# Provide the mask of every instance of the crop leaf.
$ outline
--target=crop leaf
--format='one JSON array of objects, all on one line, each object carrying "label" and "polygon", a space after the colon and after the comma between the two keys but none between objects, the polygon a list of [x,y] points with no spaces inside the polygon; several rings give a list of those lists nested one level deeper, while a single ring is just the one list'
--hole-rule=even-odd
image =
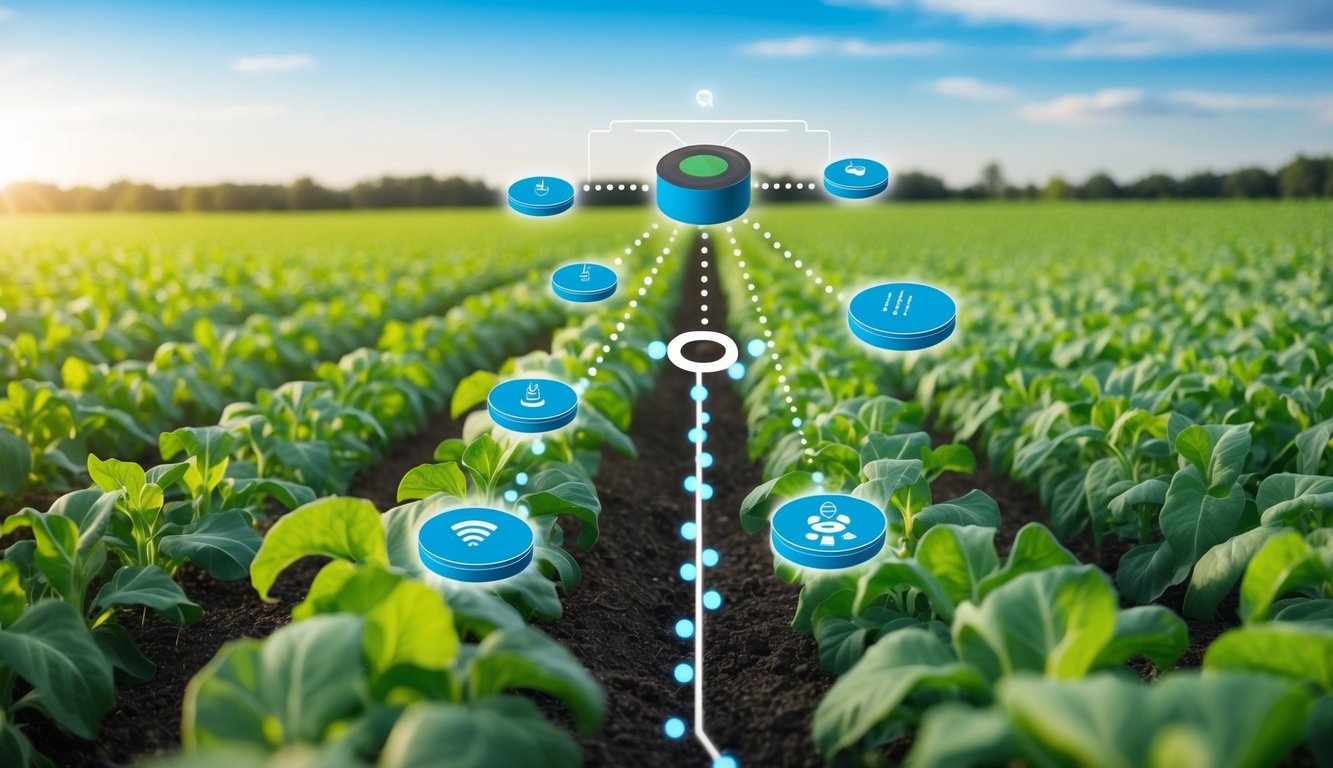
[{"label": "crop leaf", "polygon": [[280,573],[302,557],[316,555],[356,562],[388,565],[388,557],[385,538],[379,514],[373,504],[367,500],[341,497],[326,497],[301,507],[279,519],[268,532],[250,568],[251,582],[262,598],[268,600],[269,591]]}]

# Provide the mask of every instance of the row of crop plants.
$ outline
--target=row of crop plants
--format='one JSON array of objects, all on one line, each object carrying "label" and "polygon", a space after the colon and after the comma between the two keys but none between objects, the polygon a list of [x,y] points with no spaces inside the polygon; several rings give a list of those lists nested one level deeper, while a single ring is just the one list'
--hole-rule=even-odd
[{"label": "row of crop plants", "polygon": [[[816,711],[813,736],[819,751],[830,761],[867,759],[911,735],[910,765],[964,765],[1022,760],[1038,764],[1121,765],[1266,765],[1276,763],[1304,740],[1315,755],[1329,755],[1333,718],[1333,638],[1324,612],[1333,586],[1333,548],[1319,498],[1330,478],[1275,475],[1264,480],[1249,515],[1276,529],[1257,557],[1235,553],[1230,581],[1210,583],[1210,609],[1238,579],[1244,626],[1223,634],[1208,650],[1202,672],[1171,670],[1188,646],[1187,626],[1172,610],[1154,604],[1122,610],[1118,596],[1137,587],[1078,561],[1047,528],[1032,523],[1016,533],[1006,555],[995,548],[1001,516],[993,500],[976,490],[950,502],[932,499],[931,482],[947,471],[971,472],[976,462],[965,445],[934,446],[920,427],[924,408],[875,393],[900,381],[886,357],[870,354],[845,334],[833,292],[793,266],[792,255],[746,229],[728,237],[739,241],[734,258],[721,262],[735,329],[769,342],[772,353],[751,365],[743,384],[754,457],[763,459],[766,482],[748,497],[740,514],[747,530],[761,530],[776,501],[812,491],[847,492],[878,504],[890,518],[890,544],[879,558],[852,570],[827,575],[778,564],[778,576],[803,585],[793,628],[816,637],[824,670],[840,677]],[[1203,542],[1199,530],[1218,525],[1214,506],[1256,479],[1241,475],[1249,443],[1247,427],[1194,425],[1179,420],[1157,449],[1195,489],[1189,541]],[[1128,439],[1151,420],[1124,404],[1115,415],[1099,414]],[[1155,683],[1143,684],[1125,664],[1138,656],[1151,661]],[[940,371],[923,355],[908,364]],[[989,422],[1002,409],[967,416]],[[1019,326],[1011,346],[1030,338]],[[1060,409],[1061,399],[1047,395],[1047,406]],[[1163,492],[1178,482],[1170,476],[1161,480]]]},{"label": "row of crop plants", "polygon": [[[120,624],[127,609],[152,610],[171,622],[189,624],[202,613],[171,577],[187,562],[221,580],[247,577],[263,544],[255,528],[278,506],[303,509],[325,493],[345,490],[355,472],[369,465],[390,442],[413,431],[451,396],[477,397],[478,382],[466,377],[528,347],[538,332],[561,323],[568,310],[539,285],[521,282],[468,298],[444,316],[387,324],[377,349],[364,348],[317,368],[318,380],[289,382],[271,390],[260,389],[254,402],[227,405],[217,426],[180,428],[161,435],[157,448],[169,463],[152,467],[90,454],[85,464],[95,486],[60,496],[46,513],[26,508],[4,520],[3,535],[27,528],[30,536],[9,545],[0,564],[0,662],[4,719],[0,763],[19,766],[42,760],[14,718],[26,711],[36,712],[75,736],[91,740],[113,700],[116,685],[139,683],[153,676],[154,664],[135,648],[132,633]],[[555,595],[528,578],[527,591],[548,604]],[[600,434],[622,435],[592,415],[583,422]],[[556,335],[557,345],[591,331],[573,329]],[[533,485],[549,484],[557,474],[537,475]],[[562,497],[543,487],[537,500]],[[273,529],[300,530],[300,525],[278,523]],[[481,615],[498,616],[494,604]]]},{"label": "row of crop plants", "polygon": [[[251,583],[264,598],[282,571],[303,556],[331,557],[293,613],[293,623],[265,639],[232,642],[189,684],[182,733],[187,752],[172,765],[262,764],[266,761],[309,760],[321,764],[403,766],[439,762],[460,766],[538,765],[560,767],[581,765],[579,746],[532,701],[513,692],[534,691],[566,706],[581,731],[595,730],[605,716],[605,697],[598,684],[564,648],[527,623],[528,619],[553,620],[562,614],[561,600],[581,581],[578,564],[563,548],[562,516],[578,529],[580,547],[591,547],[598,537],[601,508],[593,482],[602,448],[634,453],[627,433],[635,400],[653,384],[658,365],[643,350],[668,331],[680,291],[681,262],[659,256],[639,270],[627,297],[554,333],[550,352],[536,351],[509,359],[495,373],[480,371],[464,379],[453,392],[450,409],[456,418],[480,405],[495,382],[513,375],[551,376],[578,383],[580,412],[571,427],[533,439],[497,429],[483,410],[468,414],[462,438],[448,439],[435,450],[435,463],[417,466],[400,480],[399,505],[381,514],[369,500],[330,496],[302,506],[279,520],[268,532],[250,568]],[[534,563],[521,574],[496,584],[468,585],[435,577],[419,563],[414,532],[429,516],[462,503],[498,506],[528,519],[536,539]]]}]

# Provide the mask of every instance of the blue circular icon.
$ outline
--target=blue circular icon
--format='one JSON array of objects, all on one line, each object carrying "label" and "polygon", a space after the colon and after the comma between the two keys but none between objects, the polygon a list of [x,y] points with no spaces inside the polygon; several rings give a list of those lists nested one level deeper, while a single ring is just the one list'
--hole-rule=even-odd
[{"label": "blue circular icon", "polygon": [[877,348],[900,351],[911,351],[924,349],[942,342],[953,333],[956,323],[956,304],[949,295],[932,286],[914,283],[888,283],[863,290],[852,299],[848,309],[848,324],[854,335],[868,344]]},{"label": "blue circular icon", "polygon": [[586,303],[600,301],[610,297],[616,292],[618,283],[617,275],[613,270],[600,264],[586,263],[579,263],[562,266],[554,272],[551,279],[551,285],[554,293],[562,299],[573,302]]},{"label": "blue circular icon", "polygon": [[530,526],[519,517],[500,510],[481,507],[464,507],[445,512],[427,520],[418,531],[418,549],[420,560],[427,569],[445,578],[472,583],[497,581],[519,574],[533,559],[534,537]]},{"label": "blue circular icon", "polygon": [[512,431],[532,434],[553,431],[571,423],[577,414],[578,403],[577,396],[573,389],[564,383],[552,379],[536,378],[521,378],[504,382],[492,388],[487,398],[488,412],[493,421],[499,426]]},{"label": "blue circular icon", "polygon": [[657,166],[656,202],[660,211],[674,221],[697,225],[716,224],[740,217],[748,209],[751,198],[751,162],[739,151],[719,145],[689,145],[669,152],[660,159]]},{"label": "blue circular icon", "polygon": [[511,208],[520,213],[531,216],[550,216],[564,212],[572,206],[574,199],[574,188],[568,181],[553,177],[529,177],[515,182],[508,188],[508,202]]},{"label": "blue circular icon", "polygon": [[781,556],[801,566],[818,569],[839,569],[854,566],[873,558],[884,546],[886,535],[886,518],[880,509],[868,501],[844,494],[818,494],[789,501],[777,510],[771,521],[771,539],[774,550]]},{"label": "blue circular icon", "polygon": [[829,164],[824,171],[824,187],[830,193],[841,198],[858,199],[873,197],[887,189],[889,176],[887,168],[879,162],[864,158],[847,158]]}]

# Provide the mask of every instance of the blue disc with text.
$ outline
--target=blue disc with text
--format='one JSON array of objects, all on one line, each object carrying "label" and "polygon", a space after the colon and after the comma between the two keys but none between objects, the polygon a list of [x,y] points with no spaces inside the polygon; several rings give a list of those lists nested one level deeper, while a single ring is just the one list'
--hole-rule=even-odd
[{"label": "blue disc with text", "polygon": [[492,420],[499,426],[512,431],[524,433],[541,433],[555,430],[570,424],[577,415],[578,403],[577,395],[571,387],[554,379],[534,378],[521,378],[507,381],[493,387],[487,398],[488,412]]},{"label": "blue disc with text", "polygon": [[531,216],[550,216],[564,212],[572,206],[574,199],[574,188],[568,181],[553,177],[529,177],[515,182],[508,188],[508,202],[511,208],[520,213]]},{"label": "blue disc with text", "polygon": [[534,549],[534,534],[525,520],[504,511],[485,507],[464,507],[445,512],[427,520],[418,531],[418,551],[421,562],[430,571],[445,578],[467,582],[493,582],[517,575],[532,562]]},{"label": "blue disc with text", "polygon": [[613,296],[617,289],[618,279],[616,273],[611,269],[600,264],[588,263],[578,263],[562,266],[553,273],[551,280],[553,292],[559,297],[567,301],[583,303],[600,301]]},{"label": "blue disc with text", "polygon": [[950,296],[937,288],[923,284],[902,282],[878,285],[861,291],[850,302],[848,310],[848,324],[854,335],[866,343],[878,348],[899,351],[911,351],[925,349],[944,341],[953,333],[956,323],[956,304]]},{"label": "blue disc with text", "polygon": [[876,161],[864,158],[847,158],[832,163],[825,167],[823,180],[825,188],[829,193],[839,197],[851,199],[860,199],[872,197],[881,193],[887,189],[889,178],[888,168]]},{"label": "blue disc with text", "polygon": [[826,570],[852,567],[871,559],[881,551],[886,539],[887,520],[879,508],[868,501],[844,494],[818,494],[789,501],[775,512],[771,521],[771,543],[778,555],[800,566]]}]

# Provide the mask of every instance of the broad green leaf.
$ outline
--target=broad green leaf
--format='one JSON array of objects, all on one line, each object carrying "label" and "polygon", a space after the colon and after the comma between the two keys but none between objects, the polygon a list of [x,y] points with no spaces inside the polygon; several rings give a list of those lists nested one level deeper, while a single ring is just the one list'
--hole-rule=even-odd
[{"label": "broad green leaf", "polygon": [[322,441],[307,442],[303,441],[273,440],[271,443],[277,463],[301,483],[313,489],[320,490],[329,488],[333,462],[330,444]]},{"label": "broad green leaf", "polygon": [[979,709],[960,704],[947,702],[932,706],[926,710],[922,724],[915,736],[905,765],[909,768],[971,768],[977,765],[1003,765],[1018,752],[1013,729],[1004,713],[997,708]]},{"label": "broad green leaf", "polygon": [[439,463],[452,462],[457,463],[461,461],[463,453],[466,448],[466,443],[460,439],[456,438],[451,438],[443,441],[437,446],[433,454],[433,459]]},{"label": "broad green leaf", "polygon": [[1306,515],[1315,514],[1319,522],[1327,521],[1329,512],[1333,511],[1333,477],[1291,474],[1283,473],[1264,478],[1259,487],[1256,502],[1261,513],[1261,523],[1266,526],[1281,526],[1304,527]]},{"label": "broad green leaf", "polygon": [[1098,656],[1114,636],[1118,601],[1108,578],[1093,566],[1064,566],[1024,575],[992,591],[979,606],[968,602],[959,606],[952,625],[954,642],[961,660],[972,664],[993,680],[1020,671],[1032,671],[1059,678],[1080,678],[1093,668]]},{"label": "broad green leaf", "polygon": [[1326,694],[1316,701],[1306,725],[1306,741],[1320,768],[1330,768],[1333,764],[1333,694]]},{"label": "broad green leaf", "polygon": [[963,444],[951,443],[932,449],[927,448],[920,455],[923,462],[923,471],[931,477],[935,477],[946,472],[973,473],[976,468],[976,459],[970,448]]},{"label": "broad green leaf", "polygon": [[951,621],[955,614],[955,605],[939,582],[915,559],[904,560],[893,558],[875,563],[873,570],[861,576],[858,580],[855,607],[856,612],[864,612],[886,592],[909,588],[920,590],[925,596],[935,614],[945,621]]},{"label": "broad green leaf", "polygon": [[502,467],[504,452],[497,441],[489,434],[482,434],[468,445],[462,458],[462,465],[472,473],[474,482],[481,488],[488,491],[494,488],[495,481]]},{"label": "broad green leaf", "polygon": [[1242,576],[1255,554],[1279,529],[1262,526],[1233,537],[1213,547],[1195,565],[1183,606],[1185,615],[1195,619],[1212,620],[1216,611],[1216,607]]},{"label": "broad green leaf", "polygon": [[0,494],[10,497],[15,496],[23,489],[32,466],[32,453],[27,443],[6,429],[0,428]]},{"label": "broad green leaf", "polygon": [[998,569],[999,564],[994,545],[995,529],[970,525],[965,527],[952,524],[942,524],[928,530],[918,544],[915,553],[916,561],[934,577],[955,605],[966,601],[979,602],[981,597],[980,584],[984,578]]},{"label": "broad green leaf", "polygon": [[79,555],[79,533],[77,525],[73,520],[59,515],[38,512],[30,508],[26,508],[5,519],[0,529],[0,535],[8,534],[22,527],[29,527],[32,531],[35,542],[33,561],[36,568],[57,593],[68,600],[82,595],[81,589],[92,574],[85,574],[85,559]]},{"label": "broad green leaf", "polygon": [[768,481],[751,491],[742,502],[740,512],[741,524],[746,533],[753,533],[761,529],[768,523],[773,507],[774,500],[792,498],[813,489],[816,485],[808,472],[794,471]]},{"label": "broad green leaf", "polygon": [[97,488],[88,488],[63,495],[51,505],[48,514],[57,515],[71,519],[76,523],[79,531],[78,553],[85,558],[95,545],[101,541],[115,512],[115,506],[121,495],[120,492],[106,493]]},{"label": "broad green leaf", "polygon": [[918,459],[922,457],[923,451],[930,448],[930,438],[926,432],[887,435],[879,432],[871,432],[866,438],[860,452],[861,462],[863,466],[880,459]]},{"label": "broad green leaf", "polygon": [[101,625],[92,631],[92,637],[108,662],[117,674],[117,681],[138,684],[151,680],[156,670],[156,665],[139,651],[127,630],[119,624],[109,622]]},{"label": "broad green leaf", "polygon": [[996,588],[1024,574],[1064,565],[1078,565],[1078,560],[1055,537],[1046,527],[1038,523],[1028,523],[1019,530],[1003,567],[986,576],[979,586],[980,594],[984,596]]},{"label": "broad green leaf", "polygon": [[244,578],[248,572],[264,539],[254,528],[244,513],[234,510],[210,513],[192,522],[178,533],[162,537],[159,551],[176,562],[189,561],[218,580],[234,580]]},{"label": "broad green leaf", "polygon": [[1333,582],[1333,575],[1321,556],[1295,530],[1284,530],[1269,538],[1258,550],[1246,568],[1241,585],[1239,613],[1242,620],[1248,622],[1267,620],[1272,604],[1284,594],[1298,587],[1322,585],[1326,582]]},{"label": "broad green leaf", "polygon": [[1200,474],[1206,477],[1212,460],[1213,442],[1208,432],[1201,425],[1190,425],[1178,434],[1174,442],[1175,450],[1185,459],[1198,470]]},{"label": "broad green leaf", "polygon": [[96,737],[101,717],[113,706],[114,686],[112,668],[98,648],[78,611],[63,601],[43,600],[32,606],[13,624],[0,630],[0,663],[11,670],[40,696],[42,708],[60,726],[79,737],[90,740]]},{"label": "broad green leaf", "polygon": [[172,622],[186,625],[196,623],[202,616],[203,610],[188,598],[183,591],[164,570],[155,565],[123,567],[117,570],[109,581],[103,585],[93,602],[93,608],[98,611],[128,606],[143,606],[151,609]]},{"label": "broad green leaf", "polygon": [[1251,447],[1251,423],[1226,427],[1216,437],[1207,474],[1210,492],[1231,488],[1237,481],[1243,469]]},{"label": "broad green leaf", "polygon": [[1133,508],[1142,504],[1160,506],[1165,503],[1169,485],[1168,481],[1158,478],[1153,478],[1133,486],[1112,499],[1108,505],[1116,520],[1127,520],[1131,518]]},{"label": "broad green leaf", "polygon": [[493,373],[485,371],[477,371],[462,379],[456,387],[451,400],[451,418],[456,419],[479,404],[485,402],[490,392],[500,381],[499,377]]},{"label": "broad green leaf", "polygon": [[1204,657],[1203,666],[1205,670],[1240,670],[1265,672],[1314,685],[1325,693],[1333,693],[1333,629],[1302,623],[1275,622],[1238,627],[1223,634],[1210,645]]},{"label": "broad green leaf", "polygon": [[1174,474],[1159,519],[1159,525],[1177,560],[1191,566],[1208,550],[1234,535],[1246,502],[1245,492],[1238,483],[1229,487],[1225,495],[1219,497],[1211,495],[1200,474],[1192,468],[1186,468]]},{"label": "broad green leaf", "polygon": [[1297,447],[1297,465],[1300,472],[1307,475],[1314,475],[1319,473],[1323,458],[1333,438],[1333,419],[1329,419],[1314,425],[1298,434],[1294,441]]},{"label": "broad green leaf", "polygon": [[922,467],[921,460],[878,459],[867,464],[861,469],[866,481],[857,486],[853,491],[853,495],[870,502],[882,509],[888,509],[894,494],[902,488],[910,487],[920,479]]},{"label": "broad green leaf", "polygon": [[930,505],[919,511],[913,519],[912,532],[916,537],[938,524],[950,524],[960,526],[980,526],[998,529],[1000,521],[998,505],[990,496],[982,491],[974,489],[959,498]]},{"label": "broad green leaf", "polygon": [[1115,576],[1116,584],[1121,594],[1139,604],[1145,604],[1157,599],[1168,588],[1183,581],[1190,573],[1191,564],[1177,559],[1169,543],[1165,541],[1135,546],[1122,556]]},{"label": "broad green leaf", "polygon": [[827,759],[857,744],[873,730],[892,720],[909,716],[908,704],[916,696],[926,701],[979,693],[986,689],[986,683],[974,668],[957,660],[945,643],[927,630],[905,629],[890,634],[868,649],[857,664],[837,681],[820,702],[814,715],[813,736],[817,749]]},{"label": "broad green leaf", "polygon": [[479,698],[497,694],[509,690],[533,690],[552,696],[568,705],[581,729],[590,732],[600,726],[605,717],[606,707],[605,695],[595,679],[567,649],[537,630],[526,628],[522,630],[500,630],[492,633],[483,640],[470,660],[467,673],[472,696]]},{"label": "broad green leaf", "polygon": [[572,515],[582,522],[580,546],[587,550],[594,545],[599,534],[598,521],[601,509],[600,503],[592,486],[580,480],[571,480],[547,487],[540,474],[534,481],[533,487],[541,490],[523,495],[519,501],[528,506],[530,519],[561,515]]},{"label": "broad green leaf", "polygon": [[186,690],[182,716],[182,741],[187,750],[256,746],[271,750],[293,743],[320,744],[362,712],[366,704],[362,656],[363,621],[348,615],[320,616],[281,628],[264,641],[246,640],[228,642],[205,668],[191,680]]},{"label": "broad green leaf", "polygon": [[1122,665],[1134,656],[1141,655],[1149,659],[1163,672],[1171,668],[1189,646],[1188,630],[1186,624],[1170,610],[1161,606],[1139,606],[1120,611],[1116,618],[1114,634],[1109,644],[1103,648],[1096,662],[1096,667],[1112,667]]},{"label": "broad green leaf", "polygon": [[1165,748],[1178,743],[1181,728],[1195,735],[1221,761],[1216,768],[1246,768],[1270,765],[1298,743],[1311,696],[1300,687],[1260,675],[1232,674],[1201,677],[1181,672],[1151,686],[1122,677],[1101,674],[1082,681],[1060,681],[1023,676],[1006,679],[998,686],[998,702],[1019,734],[1026,762],[1038,765],[1109,766],[1124,767],[1153,765],[1153,756],[1171,752]]},{"label": "broad green leaf", "polygon": [[268,532],[250,568],[251,582],[262,598],[268,601],[268,592],[280,573],[302,557],[316,555],[358,562],[388,565],[385,537],[379,514],[374,505],[367,500],[341,497],[326,497],[301,507],[280,518]]},{"label": "broad green leaf", "polygon": [[438,493],[443,493],[461,499],[467,496],[467,481],[457,463],[448,463],[420,465],[410,470],[401,480],[397,492],[397,500],[401,502],[416,499],[423,499]]},{"label": "broad green leaf", "polygon": [[[547,721],[532,701],[512,696],[503,696],[473,702],[465,706],[443,703],[420,704],[407,709],[392,731],[379,760],[378,768],[438,768],[445,759],[449,768],[495,768],[499,766],[523,766],[527,768],[576,768],[582,763],[580,749],[567,734]],[[442,745],[447,745],[447,759],[442,753]]]},{"label": "broad green leaf", "polygon": [[314,501],[317,497],[312,489],[302,484],[270,477],[263,478],[239,478],[229,479],[223,490],[226,501],[225,507],[230,508],[252,504],[256,496],[263,494],[275,500],[285,508],[291,510]]},{"label": "broad green leaf", "polygon": [[139,464],[113,459],[101,460],[97,456],[90,454],[87,463],[89,473],[93,481],[106,493],[124,489],[127,502],[133,504],[139,500],[143,489],[147,482],[145,471]]},{"label": "broad green leaf", "polygon": [[0,561],[0,628],[7,627],[16,621],[27,607],[27,596],[22,579],[22,573],[18,565],[7,561]]}]

